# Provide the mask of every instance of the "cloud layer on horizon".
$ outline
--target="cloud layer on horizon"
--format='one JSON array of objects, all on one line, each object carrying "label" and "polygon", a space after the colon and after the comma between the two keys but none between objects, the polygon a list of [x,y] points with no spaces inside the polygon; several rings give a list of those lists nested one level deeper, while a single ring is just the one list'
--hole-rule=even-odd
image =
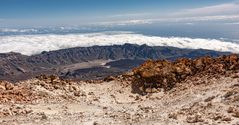
[{"label": "cloud layer on horizon", "polygon": [[39,54],[43,51],[49,51],[69,48],[78,47],[87,47],[97,45],[101,46],[110,45],[121,45],[127,43],[142,45],[142,44],[146,44],[150,46],[168,46],[180,48],[197,49],[205,49],[219,51],[226,51],[235,53],[239,53],[239,44],[230,42],[225,42],[220,40],[210,39],[197,39],[177,37],[168,37],[148,36],[140,34],[137,34],[129,32],[103,32],[101,33],[75,34],[61,35],[52,35],[48,34],[42,35],[26,35],[8,36],[4,36],[0,37],[0,53],[13,52],[18,52],[27,55]]},{"label": "cloud layer on horizon", "polygon": [[173,16],[210,16],[227,15],[234,15],[239,13],[239,4],[237,3],[223,3],[225,4],[221,4],[208,6],[197,8],[187,9],[174,13]]},{"label": "cloud layer on horizon", "polygon": [[[158,15],[154,13],[144,13],[130,14],[131,18],[127,20],[118,19],[115,21],[108,21],[96,23],[102,25],[102,24],[107,25],[125,25],[144,24],[149,24],[157,22],[199,22],[216,21],[220,21],[224,22],[225,21],[234,22],[238,22],[239,20],[239,3],[235,2],[227,2],[229,3],[218,4],[216,5],[206,6],[195,8],[178,10],[177,12],[170,12]],[[123,15],[122,13],[121,17],[128,17],[129,15],[127,14]],[[142,17],[143,14],[146,17]],[[154,17],[150,17],[150,15],[152,16]],[[136,19],[131,19],[133,18],[135,18]]]}]

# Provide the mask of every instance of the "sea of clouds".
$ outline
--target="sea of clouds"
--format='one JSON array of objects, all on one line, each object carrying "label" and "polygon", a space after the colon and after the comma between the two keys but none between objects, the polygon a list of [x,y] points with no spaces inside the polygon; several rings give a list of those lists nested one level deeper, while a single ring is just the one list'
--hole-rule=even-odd
[{"label": "sea of clouds", "polygon": [[100,33],[94,33],[72,34],[61,35],[51,34],[25,35],[20,35],[0,36],[0,53],[13,52],[18,52],[27,55],[39,54],[43,51],[49,51],[62,49],[76,47],[87,47],[97,45],[101,46],[110,45],[121,45],[127,43],[142,45],[142,44],[146,44],[150,46],[168,46],[181,48],[196,49],[205,49],[219,51],[224,51],[236,53],[239,53],[239,44],[227,41],[212,39],[189,38],[183,37],[168,37],[150,36],[129,32],[102,32]]}]

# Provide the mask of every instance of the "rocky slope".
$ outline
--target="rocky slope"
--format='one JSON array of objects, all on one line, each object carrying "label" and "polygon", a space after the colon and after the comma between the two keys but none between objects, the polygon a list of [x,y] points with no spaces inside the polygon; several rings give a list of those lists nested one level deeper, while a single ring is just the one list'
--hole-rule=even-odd
[{"label": "rocky slope", "polygon": [[213,77],[217,77],[215,76],[221,74],[226,74],[227,72],[231,72],[239,70],[239,57],[236,53],[231,55],[226,56],[222,56],[215,58],[213,58],[208,56],[195,59],[190,59],[182,58],[177,60],[173,62],[170,62],[166,60],[158,60],[154,61],[150,60],[145,62],[145,63],[138,67],[134,69],[133,70],[133,71],[135,75],[135,80],[137,84],[142,84],[140,85],[144,87],[144,90],[146,86],[152,86],[156,88],[161,87],[165,89],[166,90],[173,88],[176,84],[176,83],[184,80],[188,77],[191,76],[193,77],[198,75],[200,76],[209,75]]},{"label": "rocky slope", "polygon": [[[235,125],[239,124],[239,71],[238,67],[239,61],[235,54],[230,56],[224,56],[216,58],[210,58],[206,57],[193,60],[184,59],[169,63],[165,61],[156,61],[154,66],[150,65],[154,61],[149,61],[130,72],[114,77],[108,77],[103,80],[76,81],[62,80],[55,76],[48,76],[42,75],[35,78],[13,84],[5,81],[0,82],[0,124],[51,124],[74,124],[93,125],[97,124],[102,125],[113,125],[131,124],[135,125],[162,124],[184,125],[191,124],[217,124],[221,125],[228,124]],[[188,70],[182,70],[181,74],[176,74],[182,77],[177,81],[173,81],[173,85],[169,90],[163,86],[156,87],[152,86],[145,89],[146,95],[143,95],[137,90],[141,88],[135,84],[135,80],[143,81],[147,84],[154,82],[160,85],[157,81],[148,81],[144,78],[150,78],[156,75],[159,81],[162,77],[157,75],[163,73],[166,69],[158,65],[164,62],[170,70],[164,75],[167,79],[171,79],[170,74],[176,73],[170,69],[186,69],[189,67],[193,69],[193,66],[198,66],[198,70],[193,73],[188,74]],[[221,70],[212,66],[216,65],[222,65]],[[200,65],[195,65],[195,62],[201,62]],[[153,74],[148,74],[148,71],[154,71]],[[139,71],[143,74],[139,77]],[[187,74],[184,78],[182,74]]]},{"label": "rocky slope", "polygon": [[[22,55],[18,53],[12,53],[0,54],[0,79],[2,80],[15,81],[27,79],[42,74],[55,74],[61,76],[62,78],[83,79],[92,79],[92,76],[97,79],[98,78],[102,78],[109,75],[117,75],[132,68],[133,67],[137,66],[147,59],[166,59],[173,60],[177,58],[182,57],[192,58],[199,57],[207,55],[212,56],[217,56],[229,53],[218,52],[206,50],[199,50],[181,49],[170,47],[152,47],[144,45],[140,46],[131,44],[126,44],[124,45],[102,46],[85,47],[81,47],[61,50],[48,52],[43,52],[37,55],[29,56]],[[100,60],[104,60],[107,62],[110,60],[116,62],[100,65],[94,65],[90,67],[86,68],[81,68],[82,63],[93,61],[97,61]],[[75,65],[74,69],[69,68],[62,71],[62,67],[68,67],[72,65]],[[102,75],[97,76],[94,74],[100,74],[101,71],[106,73]],[[127,66],[126,64],[133,64]],[[88,70],[90,72],[84,72]]]}]

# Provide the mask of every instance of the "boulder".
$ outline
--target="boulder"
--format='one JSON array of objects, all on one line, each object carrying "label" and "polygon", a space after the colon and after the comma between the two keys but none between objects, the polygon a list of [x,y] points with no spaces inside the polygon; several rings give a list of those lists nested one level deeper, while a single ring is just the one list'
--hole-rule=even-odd
[{"label": "boulder", "polygon": [[[234,54],[231,55],[218,57],[219,58],[214,58],[207,56],[208,57],[203,57],[192,60],[193,59],[184,59],[186,58],[179,59],[174,62],[170,62],[166,60],[155,60],[157,61],[149,60],[145,62],[145,63],[138,67],[133,69],[132,71],[134,75],[134,79],[133,80],[138,82],[142,84],[143,85],[138,85],[145,87],[143,90],[147,90],[145,88],[152,87],[161,87],[165,89],[166,90],[168,90],[174,87],[177,82],[180,82],[186,79],[187,77],[196,75],[201,74],[203,75],[210,74],[214,75],[224,73],[227,71],[235,70],[239,70],[239,59],[238,55]],[[150,85],[153,83],[155,85]]]}]

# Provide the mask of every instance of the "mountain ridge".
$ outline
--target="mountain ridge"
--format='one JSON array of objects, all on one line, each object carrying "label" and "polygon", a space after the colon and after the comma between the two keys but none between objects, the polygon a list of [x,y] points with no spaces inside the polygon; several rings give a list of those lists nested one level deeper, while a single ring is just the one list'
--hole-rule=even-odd
[{"label": "mountain ridge", "polygon": [[[121,65],[127,64],[127,59],[134,60],[140,60],[144,61],[148,59],[163,59],[174,60],[181,57],[194,58],[207,55],[215,57],[215,56],[226,55],[230,53],[226,52],[220,52],[208,50],[198,49],[200,50],[186,49],[182,49],[171,47],[164,47],[160,46],[154,47],[145,45],[127,44],[122,45],[102,46],[83,47],[79,47],[73,48],[47,52],[45,51],[40,54],[29,56],[24,55],[17,53],[12,52],[10,53],[0,54],[0,64],[1,62],[0,71],[0,79],[3,80],[15,81],[27,79],[35,76],[41,74],[49,74],[64,75],[61,77],[68,78],[63,74],[70,74],[68,73],[61,73],[60,67],[74,64],[79,63],[88,62],[98,60],[111,60],[116,61],[121,60]],[[118,75],[124,71],[129,70],[133,67],[125,68],[124,69],[122,72],[120,66],[113,70],[110,69],[110,71],[116,71]],[[102,70],[102,68],[98,71],[96,73],[105,70],[107,72],[105,76],[99,77],[100,78],[104,77],[108,75],[114,75],[114,73],[110,74],[109,70],[105,66]],[[85,78],[91,77],[91,74],[87,74]],[[132,66],[137,66],[141,63],[138,63]],[[101,67],[100,65],[93,67]],[[74,75],[74,71],[71,73],[69,73]],[[76,77],[69,77],[74,79]],[[75,74],[80,74],[76,72]]]}]

